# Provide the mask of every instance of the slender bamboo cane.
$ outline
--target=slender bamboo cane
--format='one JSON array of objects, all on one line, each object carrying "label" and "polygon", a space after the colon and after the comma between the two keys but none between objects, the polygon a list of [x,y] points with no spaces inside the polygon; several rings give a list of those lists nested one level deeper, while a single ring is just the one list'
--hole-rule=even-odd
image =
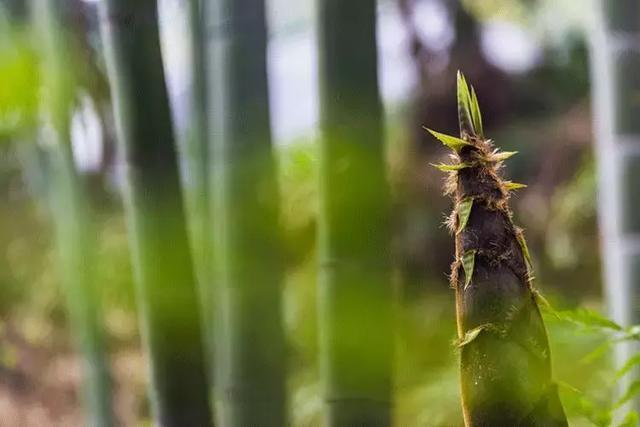
[{"label": "slender bamboo cane", "polygon": [[[81,354],[84,375],[82,397],[87,413],[87,423],[92,426],[110,426],[115,424],[112,406],[112,388],[101,308],[95,287],[95,265],[98,260],[95,253],[95,233],[88,217],[86,201],[82,195],[81,185],[75,171],[69,146],[50,151],[47,156],[49,167],[49,196],[63,281],[65,282],[65,293],[70,319],[76,342]],[[59,144],[69,144],[68,139]]]},{"label": "slender bamboo cane", "polygon": [[209,69],[214,70],[208,89],[210,103],[214,200],[213,218],[216,223],[216,278],[220,292],[216,299],[224,302],[218,352],[216,376],[222,402],[222,418],[224,426],[286,426],[284,341],[281,317],[281,300],[283,268],[278,221],[278,196],[271,142],[266,62],[267,32],[264,0],[215,0],[206,2]]},{"label": "slender bamboo cane", "polygon": [[377,86],[376,5],[375,0],[321,0],[318,13],[321,110],[321,159],[320,180],[321,202],[319,217],[319,254],[320,260],[319,297],[320,362],[328,424],[334,426],[386,426],[391,424],[391,395],[393,340],[392,329],[392,307],[393,295],[390,277],[390,224],[389,195],[385,175],[381,102]]},{"label": "slender bamboo cane", "polygon": [[163,426],[207,426],[212,424],[208,400],[207,379],[196,288],[187,235],[170,112],[159,41],[157,4],[155,0],[104,0],[101,6],[101,23],[115,112],[118,138],[126,158],[127,178],[125,205],[127,215],[144,344],[149,358],[151,382],[150,390],[153,413],[157,423]]},{"label": "slender bamboo cane", "polygon": [[[595,30],[591,32],[592,58],[593,105],[599,180],[599,218],[601,233],[601,244],[605,275],[605,293],[611,317],[620,324],[627,326],[640,323],[640,310],[636,303],[640,288],[640,215],[636,212],[640,202],[639,182],[640,174],[640,49],[640,3],[633,0],[601,1],[596,2],[598,6]],[[616,362],[621,367],[627,359],[640,350],[635,343],[621,343],[616,348]],[[621,382],[621,388],[625,388],[634,380],[638,380],[639,374],[636,370]],[[633,402],[635,409],[640,409],[640,397]]]},{"label": "slender bamboo cane", "polygon": [[458,104],[461,138],[453,137],[430,131],[434,136],[454,151],[455,164],[436,166],[449,174],[445,190],[454,200],[455,208],[447,223],[455,235],[456,255],[451,274],[451,285],[455,289],[459,343],[461,358],[461,382],[463,414],[466,426],[568,426],[551,373],[550,353],[546,330],[538,307],[536,291],[532,287],[532,266],[522,230],[515,226],[508,203],[511,192],[524,186],[503,180],[499,172],[504,161],[517,153],[513,152],[499,152],[484,135],[476,93],[458,73]]},{"label": "slender bamboo cane", "polygon": [[[214,358],[214,330],[212,274],[211,268],[213,241],[210,210],[211,204],[209,166],[209,150],[207,118],[206,63],[204,37],[204,20],[202,0],[189,0],[189,28],[191,59],[190,117],[184,143],[186,151],[185,191],[189,218],[190,238],[199,287],[199,294],[202,312],[204,342],[207,348],[207,361],[210,366]],[[213,367],[208,367],[213,382]]]},{"label": "slender bamboo cane", "polygon": [[71,152],[70,126],[75,88],[74,74],[67,68],[70,62],[69,41],[63,29],[64,17],[61,12],[64,8],[64,2],[55,0],[39,0],[34,2],[36,22],[41,34],[38,40],[42,42],[43,65],[42,70],[44,96],[43,111],[51,131],[45,150],[47,162],[48,194],[62,279],[71,325],[83,362],[84,382],[82,394],[87,411],[87,423],[93,426],[110,426],[114,424],[112,405],[111,386],[100,307],[96,285],[96,237],[82,180],[76,171]]}]

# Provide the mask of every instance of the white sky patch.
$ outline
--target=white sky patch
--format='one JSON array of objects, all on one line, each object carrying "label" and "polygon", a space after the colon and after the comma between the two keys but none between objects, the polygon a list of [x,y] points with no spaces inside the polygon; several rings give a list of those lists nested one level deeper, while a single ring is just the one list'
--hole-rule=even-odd
[{"label": "white sky patch", "polygon": [[306,31],[289,37],[277,37],[270,41],[268,48],[268,71],[272,125],[275,142],[282,142],[307,133],[315,128],[319,117],[317,74],[318,58],[315,32]]},{"label": "white sky patch", "polygon": [[378,12],[377,31],[379,85],[382,98],[386,105],[395,104],[411,97],[412,92],[418,83],[418,78],[414,64],[410,54],[409,37],[396,4],[389,3],[380,5]]},{"label": "white sky patch", "polygon": [[[289,142],[297,137],[315,135],[319,118],[318,64],[317,35],[312,25],[294,33],[276,32],[269,42],[268,55],[270,95],[273,133],[275,141],[280,144]],[[413,63],[409,53],[408,36],[395,2],[381,3],[378,13],[378,61],[379,85],[382,98],[387,105],[397,104],[409,97],[417,82],[417,77]]]},{"label": "white sky patch", "polygon": [[176,129],[183,129],[187,122],[189,111],[189,88],[191,83],[190,68],[191,60],[189,42],[188,4],[184,1],[168,0],[159,0],[158,5],[159,9],[160,35],[163,59],[167,85]]},{"label": "white sky patch", "polygon": [[442,3],[434,0],[423,0],[415,3],[413,20],[421,40],[426,45],[432,49],[438,51],[443,51],[449,48],[455,39],[455,34],[449,13]]},{"label": "white sky patch", "polygon": [[533,18],[533,26],[538,34],[548,43],[555,46],[562,45],[565,41],[568,34],[572,32],[579,32],[587,31],[594,26],[595,12],[599,6],[595,5],[595,0],[583,0],[579,1],[571,0],[541,0],[540,4]]},{"label": "white sky patch", "polygon": [[491,21],[482,26],[481,45],[487,59],[495,65],[510,73],[523,73],[533,68],[541,61],[543,53],[540,42],[534,38],[533,34],[527,31],[522,27],[510,22],[502,21]]},{"label": "white sky patch", "polygon": [[93,103],[88,96],[82,96],[79,107],[73,116],[71,124],[71,132],[72,150],[74,161],[80,171],[87,172],[92,172],[96,171],[100,168],[103,156],[103,140],[102,125],[94,107]]}]

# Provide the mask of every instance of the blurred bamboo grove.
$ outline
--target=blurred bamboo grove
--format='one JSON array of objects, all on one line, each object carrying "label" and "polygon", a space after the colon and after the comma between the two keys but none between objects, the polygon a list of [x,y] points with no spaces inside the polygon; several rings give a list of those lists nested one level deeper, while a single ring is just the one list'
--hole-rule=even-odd
[{"label": "blurred bamboo grove", "polygon": [[[570,426],[638,426],[640,320],[636,313],[636,139],[640,66],[637,43],[640,0],[576,2],[572,0],[270,0],[0,0],[0,333],[0,425],[15,426],[393,426],[463,426],[458,365],[484,367],[456,340],[455,299],[447,275],[456,256],[452,238],[441,224],[450,207],[441,195],[442,177],[434,167],[449,155],[421,126],[457,135],[456,70],[462,70],[476,89],[484,130],[507,152],[517,151],[503,174],[528,185],[509,199],[515,222],[525,227],[540,307],[550,342],[530,355],[553,365],[553,378],[540,379],[555,398],[556,387]],[[484,324],[460,338],[480,346]],[[478,274],[495,266],[483,258],[477,265]],[[517,338],[504,345],[520,349]],[[504,384],[514,381],[506,369]]]},{"label": "blurred bamboo grove", "polygon": [[[594,109],[598,135],[596,149],[598,156],[600,185],[602,189],[600,201],[600,219],[605,270],[607,277],[607,295],[612,318],[621,324],[629,325],[638,323],[639,315],[635,297],[638,285],[637,265],[639,256],[637,243],[638,221],[634,209],[637,198],[637,163],[640,129],[636,116],[640,109],[639,101],[635,95],[640,89],[640,56],[635,38],[640,32],[640,21],[632,18],[640,12],[640,3],[627,1],[623,2],[602,2],[598,11],[596,30],[592,38],[594,88]],[[616,349],[616,363],[621,367],[638,352],[637,342],[625,342]],[[621,385],[621,393],[638,381],[638,372],[633,372]],[[640,401],[636,398],[633,406],[637,408]]]}]

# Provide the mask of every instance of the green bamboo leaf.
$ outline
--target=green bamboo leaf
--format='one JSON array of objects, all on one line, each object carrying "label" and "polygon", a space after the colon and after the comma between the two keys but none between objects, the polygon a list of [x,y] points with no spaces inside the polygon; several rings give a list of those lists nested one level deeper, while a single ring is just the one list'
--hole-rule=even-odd
[{"label": "green bamboo leaf", "polygon": [[463,263],[463,268],[465,272],[465,287],[467,287],[471,282],[474,270],[476,250],[471,250],[466,252],[463,256],[462,265]]},{"label": "green bamboo leaf", "polygon": [[640,325],[634,325],[627,328],[625,328],[625,332],[623,336],[619,338],[620,342],[625,341],[639,341],[640,339]]},{"label": "green bamboo leaf", "polygon": [[489,327],[489,324],[484,324],[470,330],[466,332],[464,336],[458,341],[457,345],[458,349],[464,346],[467,345],[477,338],[481,332]]},{"label": "green bamboo leaf", "polygon": [[600,359],[609,353],[614,342],[610,340],[606,340],[600,344],[593,350],[588,353],[580,359],[580,364],[589,364],[594,362]]},{"label": "green bamboo leaf", "polygon": [[616,378],[619,379],[625,375],[635,367],[640,364],[640,352],[629,359],[627,361],[616,373]]},{"label": "green bamboo leaf", "polygon": [[460,130],[461,134],[477,135],[471,111],[472,102],[469,87],[464,76],[461,71],[458,71],[457,76],[457,92],[458,114]]},{"label": "green bamboo leaf", "polygon": [[506,181],[505,183],[504,181],[504,187],[505,189],[510,191],[520,189],[525,188],[528,186],[527,185],[510,181]]},{"label": "green bamboo leaf", "polygon": [[581,326],[618,331],[619,332],[624,330],[624,328],[613,321],[594,311],[581,308],[580,309],[567,311],[557,311],[556,315],[559,319],[567,321]]},{"label": "green bamboo leaf", "polygon": [[459,233],[464,230],[467,224],[472,209],[474,198],[468,197],[463,199],[458,206],[457,212],[458,216],[458,224],[459,224],[457,232]]},{"label": "green bamboo leaf", "polygon": [[518,154],[518,151],[514,151],[510,152],[499,152],[492,155],[491,160],[496,161],[504,161],[508,159],[517,154]]},{"label": "green bamboo leaf", "polygon": [[444,164],[440,163],[442,164],[431,164],[431,166],[435,167],[441,171],[446,172],[458,171],[466,168],[471,167],[471,165],[467,163],[449,164]]},{"label": "green bamboo leaf", "polygon": [[560,380],[555,380],[554,382],[558,387],[566,390],[576,394],[583,394],[583,392],[578,389],[570,384]]},{"label": "green bamboo leaf", "polygon": [[591,422],[593,425],[602,427],[611,425],[611,413],[609,408],[603,407],[596,403],[588,397],[581,391],[566,383],[556,380],[556,384],[563,390],[563,403],[567,409],[574,413],[581,415]]},{"label": "green bamboo leaf", "polygon": [[630,386],[627,389],[623,396],[618,400],[614,406],[614,408],[619,408],[637,395],[640,391],[640,380],[635,380],[637,381],[632,382]]},{"label": "green bamboo leaf", "polygon": [[640,417],[636,411],[630,411],[625,417],[622,421],[620,425],[617,427],[635,427],[639,425],[640,425]]},{"label": "green bamboo leaf", "polygon": [[483,129],[482,118],[480,109],[477,97],[475,90],[472,85],[471,90],[471,104],[470,102],[471,110],[471,114],[474,127],[477,135],[482,137],[484,133],[483,134]]},{"label": "green bamboo leaf", "polygon": [[464,146],[468,146],[473,145],[468,142],[462,139],[437,132],[427,128],[423,128],[429,132],[437,139],[445,145],[450,148],[456,152],[459,152]]}]

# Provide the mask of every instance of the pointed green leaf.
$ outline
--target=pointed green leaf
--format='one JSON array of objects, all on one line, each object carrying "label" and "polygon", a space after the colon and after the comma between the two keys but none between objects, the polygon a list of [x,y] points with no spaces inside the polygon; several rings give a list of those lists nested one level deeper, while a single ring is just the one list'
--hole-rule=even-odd
[{"label": "pointed green leaf", "polygon": [[625,335],[619,339],[623,340],[621,341],[627,340],[631,340],[640,341],[640,325],[635,325],[625,328]]},{"label": "pointed green leaf", "polygon": [[474,270],[476,250],[471,250],[466,252],[463,256],[462,262],[465,273],[465,287],[467,287],[471,282]]},{"label": "pointed green leaf", "polygon": [[463,199],[458,206],[457,212],[458,218],[458,224],[459,224],[457,232],[459,233],[464,230],[467,224],[472,209],[474,198],[468,197]]},{"label": "pointed green leaf", "polygon": [[429,132],[437,139],[444,144],[456,152],[458,152],[465,146],[470,146],[470,143],[462,139],[437,132],[427,128],[424,128]]},{"label": "pointed green leaf", "polygon": [[557,311],[556,315],[559,319],[570,322],[583,327],[610,330],[621,332],[625,329],[613,321],[594,311],[581,308],[580,309],[565,311]]},{"label": "pointed green leaf", "polygon": [[507,181],[505,182],[504,183],[504,188],[510,191],[520,189],[525,188],[528,186],[527,185],[519,183],[511,182],[512,181]]},{"label": "pointed green leaf", "polygon": [[629,386],[624,394],[615,404],[614,408],[618,408],[620,407],[633,398],[640,392],[640,380],[636,380]]},{"label": "pointed green leaf", "polygon": [[613,344],[612,340],[606,340],[600,344],[593,350],[588,353],[580,359],[580,364],[590,364],[602,358],[610,352]]},{"label": "pointed green leaf", "polygon": [[482,118],[480,109],[475,89],[471,85],[471,98],[470,107],[473,124],[477,135],[482,137],[484,133],[483,134],[483,129]]},{"label": "pointed green leaf", "polygon": [[470,167],[471,165],[467,163],[449,164],[444,164],[440,163],[442,164],[432,164],[430,165],[442,171],[445,172],[457,171]]},{"label": "pointed green leaf", "polygon": [[470,330],[466,332],[462,338],[458,341],[457,346],[459,348],[464,346],[470,343],[477,338],[482,331],[488,328],[489,324],[484,324]]},{"label": "pointed green leaf", "polygon": [[616,374],[616,377],[619,379],[625,375],[635,367],[639,365],[640,365],[640,352],[629,359],[627,361],[623,366],[624,367],[620,368]]},{"label": "pointed green leaf", "polygon": [[465,133],[472,135],[477,135],[474,125],[471,109],[472,102],[469,87],[464,76],[461,71],[458,71],[457,76],[457,95],[458,111],[459,123],[461,135]]},{"label": "pointed green leaf", "polygon": [[511,152],[500,152],[493,154],[492,159],[492,160],[497,161],[504,161],[508,159],[517,154],[518,154],[518,151],[513,151]]},{"label": "pointed green leaf", "polygon": [[579,394],[583,394],[583,392],[578,389],[570,384],[560,380],[555,379],[557,380],[553,381],[555,382],[557,389],[562,388],[566,390],[570,391],[573,393]]}]

